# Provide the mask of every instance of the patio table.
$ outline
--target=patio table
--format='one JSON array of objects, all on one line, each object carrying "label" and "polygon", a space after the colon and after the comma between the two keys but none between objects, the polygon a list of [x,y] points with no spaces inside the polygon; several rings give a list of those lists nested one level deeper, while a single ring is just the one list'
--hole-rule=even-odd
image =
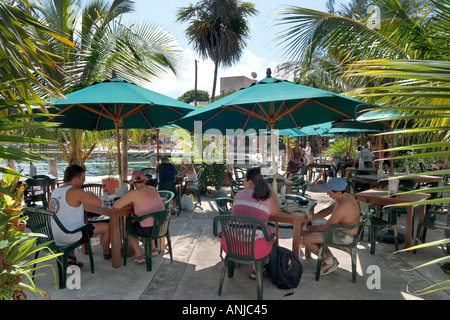
[{"label": "patio table", "polygon": [[370,188],[375,188],[379,187],[379,179],[377,175],[355,175],[351,177],[351,179],[364,184],[369,184],[370,186]]},{"label": "patio table", "polygon": [[[400,180],[400,184],[402,182],[411,182],[415,183],[419,185],[424,183],[428,183],[439,182],[442,180],[442,176],[421,175],[416,175],[414,176],[397,178]],[[378,184],[381,186],[385,186],[387,185],[389,180],[388,179],[389,177],[378,180]],[[393,176],[400,175],[404,175],[402,174],[396,174]]]},{"label": "patio table", "polygon": [[348,167],[344,170],[346,170],[346,176],[349,177],[356,173],[356,174],[361,175],[365,174],[370,175],[378,173],[376,168],[361,168],[361,169],[354,167]]},{"label": "patio table", "polygon": [[[355,180],[361,183],[370,184],[370,188],[386,188],[389,182],[389,177],[380,178],[376,175],[354,175],[351,179]],[[438,182],[442,180],[441,176],[419,175],[414,176],[398,178],[400,184],[404,183],[408,183],[410,182],[418,184],[427,183]],[[395,177],[404,175],[405,174],[398,173],[393,175]]]},{"label": "patio table", "polygon": [[[317,203],[316,201],[308,198],[297,195],[287,195],[287,197],[294,197],[304,199],[310,200],[307,206],[299,207],[299,211],[289,214],[281,210],[280,210],[278,214],[270,215],[269,220],[275,222],[275,228],[277,243],[278,241],[279,226],[278,223],[280,222],[285,223],[289,223],[293,225],[292,246],[292,251],[297,258],[299,257],[299,252],[300,244],[302,236],[302,229],[303,225],[302,220],[303,216],[308,212],[313,215],[315,207]],[[307,258],[310,254],[306,251],[305,255]]]},{"label": "patio table", "polygon": [[[422,201],[428,199],[431,195],[427,193],[404,194],[402,195],[392,196],[388,195],[388,191],[380,189],[370,189],[357,193],[354,195],[358,201],[374,204],[375,205],[384,206],[403,203],[409,202],[413,202]],[[407,210],[406,224],[405,231],[405,248],[411,247],[411,240],[413,233],[413,223],[414,207],[420,207],[419,218],[419,224],[423,221],[426,205],[410,205],[408,206],[404,206]]]},{"label": "patio table", "polygon": [[110,217],[109,228],[110,226],[110,233],[112,264],[112,268],[117,268],[121,266],[121,253],[122,241],[120,233],[120,219],[123,217],[129,216],[134,213],[134,207],[131,205],[124,207],[120,209],[116,209],[111,207],[103,207],[93,206],[89,204],[84,204],[85,213],[90,212]]}]

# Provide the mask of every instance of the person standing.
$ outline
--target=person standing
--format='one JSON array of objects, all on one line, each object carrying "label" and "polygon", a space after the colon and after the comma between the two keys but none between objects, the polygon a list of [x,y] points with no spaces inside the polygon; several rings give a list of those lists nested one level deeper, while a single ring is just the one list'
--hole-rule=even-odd
[{"label": "person standing", "polygon": [[300,148],[300,143],[297,139],[295,142],[294,148],[291,149],[289,155],[289,160],[286,171],[287,174],[286,177],[289,178],[300,171],[304,164],[303,161],[302,148]]},{"label": "person standing", "polygon": [[311,143],[309,140],[306,144],[306,148],[303,149],[304,153],[305,153],[305,157],[307,161],[307,165],[314,163],[313,155],[312,154]]},{"label": "person standing", "polygon": [[175,167],[172,163],[169,162],[169,158],[167,155],[163,155],[162,157],[161,155],[161,162],[158,166],[156,170],[156,174],[158,182],[159,183],[170,182],[174,182],[176,181],[177,171]]},{"label": "person standing", "polygon": [[[390,165],[390,160],[387,160],[386,158],[390,157],[390,152],[388,151],[382,151],[381,158],[385,159],[384,161],[383,159],[383,165],[384,173],[387,174],[389,173]],[[383,148],[385,149],[385,150],[389,148],[389,146],[387,142],[384,142]]]}]

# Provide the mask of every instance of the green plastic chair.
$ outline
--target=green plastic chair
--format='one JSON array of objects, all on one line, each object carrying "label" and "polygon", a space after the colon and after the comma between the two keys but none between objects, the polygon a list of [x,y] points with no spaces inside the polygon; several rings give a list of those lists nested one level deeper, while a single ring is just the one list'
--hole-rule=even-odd
[{"label": "green plastic chair", "polygon": [[240,181],[244,179],[245,179],[245,177],[247,169],[245,169],[238,167],[234,166],[233,168],[235,179],[235,180]]},{"label": "green plastic chair", "polygon": [[[444,206],[440,205],[435,205],[433,208],[426,211],[424,217],[423,222],[418,224],[415,240],[415,246],[420,242],[425,243],[427,229],[437,230],[442,230],[446,238],[450,237],[450,209],[448,203]],[[445,252],[450,255],[450,246],[448,243]],[[412,253],[416,253],[415,249]]]},{"label": "green plastic chair", "polygon": [[260,301],[263,297],[263,270],[266,259],[271,253],[270,251],[267,256],[263,257],[258,260],[255,259],[254,250],[256,231],[261,230],[267,242],[273,243],[268,233],[266,226],[261,220],[248,217],[233,215],[220,215],[214,217],[213,226],[213,231],[215,236],[219,236],[218,227],[220,223],[221,237],[225,237],[226,243],[226,248],[223,248],[227,253],[223,263],[219,286],[218,295],[221,296],[226,271],[228,268],[228,277],[231,278],[234,276],[234,263],[247,264],[255,264],[257,288],[257,297]]},{"label": "green plastic chair", "polygon": [[308,181],[304,179],[304,176],[302,175],[298,175],[291,178],[290,178],[294,183],[295,184],[291,186],[291,193],[294,194],[298,194],[302,196],[304,196],[306,192],[308,185]]},{"label": "green plastic chair", "polygon": [[[395,251],[398,251],[398,247],[399,239],[398,235],[397,216],[397,212],[394,208],[384,209],[383,207],[371,204],[368,204],[368,208],[372,216],[368,221],[366,225],[367,225],[369,229],[369,233],[368,237],[370,242],[370,252],[372,255],[375,254],[375,249],[377,238],[378,232],[386,228],[392,228],[394,232]],[[388,214],[388,219],[384,221],[383,216],[385,213]]]},{"label": "green plastic chair", "polygon": [[99,197],[102,196],[104,188],[107,187],[103,184],[90,183],[88,184],[83,184],[82,187],[85,191],[90,191],[92,192]]},{"label": "green plastic chair", "polygon": [[315,280],[319,281],[320,274],[323,257],[324,247],[332,247],[346,252],[350,254],[351,258],[352,268],[352,282],[355,283],[356,281],[356,269],[357,253],[356,242],[349,245],[334,244],[333,239],[333,234],[335,230],[348,230],[358,228],[357,236],[359,237],[363,229],[367,222],[373,215],[369,212],[361,211],[361,217],[360,222],[352,226],[347,227],[337,226],[330,226],[327,231],[324,242],[321,244],[319,246],[318,258],[316,268],[316,275]]},{"label": "green plastic chair", "polygon": [[220,215],[227,214],[231,214],[232,212],[233,199],[232,198],[224,197],[219,197],[221,198],[216,198],[214,201],[214,203],[218,209]]},{"label": "green plastic chair", "polygon": [[[81,188],[85,190],[85,191],[89,191],[92,192],[99,197],[101,197],[103,193],[104,188],[107,187],[103,184],[91,183],[87,184],[83,184]],[[103,222],[107,222],[110,221],[109,217],[94,213],[90,212],[87,212],[87,218],[89,223]]]},{"label": "green plastic chair", "polygon": [[[40,233],[45,235],[47,237],[37,237],[36,243],[41,244],[49,241],[53,241],[47,247],[54,252],[59,253],[63,252],[63,255],[56,257],[59,277],[59,288],[64,289],[66,285],[66,273],[68,262],[67,263],[68,257],[73,250],[86,243],[91,267],[91,272],[94,273],[94,264],[88,231],[87,225],[84,226],[72,231],[67,230],[58,218],[53,212],[47,210],[29,207],[25,207],[23,210],[23,214],[28,217],[27,226],[31,229],[33,233]],[[56,223],[63,232],[69,234],[73,234],[79,232],[83,233],[81,239],[71,244],[62,246],[58,246],[54,241],[54,239],[51,226],[51,218],[53,218]],[[39,254],[38,250],[35,255],[35,259],[37,259]]]},{"label": "green plastic chair", "polygon": [[166,199],[164,202],[165,205],[165,209],[169,209],[170,207],[171,202],[173,199],[175,195],[173,192],[165,190],[158,190],[158,192],[161,198]]},{"label": "green plastic chair", "polygon": [[48,208],[48,196],[50,188],[52,184],[50,177],[43,175],[38,175],[26,180],[27,185],[24,192],[24,201],[28,207],[35,206],[37,202],[42,202],[42,207],[40,208],[47,210]]},{"label": "green plastic chair", "polygon": [[179,191],[178,193],[177,188],[177,183],[173,181],[166,181],[164,182],[159,182],[158,185],[158,191],[169,191],[173,193],[174,194],[174,198],[173,196],[172,199],[175,198],[177,208],[176,209],[178,217],[181,210],[180,199]]},{"label": "green plastic chair", "polygon": [[[130,235],[140,240],[144,244],[146,265],[148,271],[152,271],[152,241],[158,242],[156,240],[163,237],[166,237],[171,262],[173,262],[172,248],[171,243],[169,232],[169,226],[171,215],[171,209],[166,209],[166,210],[150,213],[139,217],[134,215],[132,216],[126,217],[125,241],[124,242],[124,252],[128,252],[128,236]],[[151,237],[144,237],[134,234],[132,227],[132,222],[139,222],[150,217],[154,217],[154,222]],[[124,258],[123,265],[125,266],[127,262],[127,255],[123,254]],[[161,251],[162,248],[157,248]]]},{"label": "green plastic chair", "polygon": [[231,190],[231,197],[234,198],[235,194],[239,192],[240,191],[244,190],[243,181],[244,180],[235,180],[233,177],[232,173],[229,171],[226,173],[228,174]]},{"label": "green plastic chair", "polygon": [[370,184],[366,183],[362,183],[358,181],[346,177],[342,179],[344,179],[346,180],[348,184],[347,188],[348,192],[352,193],[352,194],[360,192],[371,189]]}]

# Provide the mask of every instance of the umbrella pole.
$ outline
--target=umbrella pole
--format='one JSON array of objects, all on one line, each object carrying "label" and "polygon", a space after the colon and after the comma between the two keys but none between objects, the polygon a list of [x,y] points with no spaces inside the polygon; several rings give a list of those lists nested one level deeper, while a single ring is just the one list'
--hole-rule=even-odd
[{"label": "umbrella pole", "polygon": [[159,129],[156,129],[156,137],[157,143],[156,148],[157,146],[157,163],[159,163]]},{"label": "umbrella pole", "polygon": [[[391,156],[390,163],[390,168],[391,176],[394,176],[394,161],[392,157],[393,157],[393,155],[391,151],[390,153],[390,158]],[[394,134],[392,134],[391,137],[391,144],[390,148],[393,148],[394,146]]]},{"label": "umbrella pole", "polygon": [[121,157],[120,138],[120,134],[118,122],[115,123],[116,131],[116,138],[118,157],[118,164],[119,182],[119,186],[121,189],[123,184],[122,173],[122,164]]},{"label": "umbrella pole", "polygon": [[288,172],[287,171],[288,164],[290,159],[290,138],[291,137],[287,136],[286,145],[286,161],[285,166],[286,164],[286,169],[285,176],[287,177]]},{"label": "umbrella pole", "polygon": [[278,193],[277,184],[277,164],[275,160],[275,154],[274,150],[275,140],[273,125],[273,123],[270,123],[271,141],[271,158],[273,174],[273,183],[272,183],[274,190],[275,193]]}]

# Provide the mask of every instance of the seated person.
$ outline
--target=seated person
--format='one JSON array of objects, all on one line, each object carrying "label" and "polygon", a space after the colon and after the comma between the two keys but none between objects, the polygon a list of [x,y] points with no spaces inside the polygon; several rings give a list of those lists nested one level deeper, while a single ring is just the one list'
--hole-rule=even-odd
[{"label": "seated person", "polygon": [[366,146],[365,148],[361,150],[361,156],[364,166],[364,168],[371,168],[373,167],[372,160],[374,158],[374,154],[370,151],[367,145]]},{"label": "seated person", "polygon": [[345,169],[351,167],[353,167],[355,163],[355,160],[350,158],[350,154],[347,150],[347,152],[345,152],[343,157],[341,157],[340,162],[340,167],[342,171],[343,175],[345,171],[345,177],[350,177],[350,171],[346,171]]},{"label": "seated person", "polygon": [[[325,184],[321,185],[321,189],[326,192],[329,197],[335,201],[332,204],[313,215],[313,220],[320,219],[330,216],[325,225],[315,225],[309,226],[303,234],[303,242],[306,249],[317,255],[319,250],[319,244],[323,243],[329,227],[334,225],[341,226],[351,226],[357,224],[360,220],[360,211],[359,206],[353,195],[345,193],[347,182],[341,178],[332,178]],[[326,246],[323,255],[323,260],[320,275],[326,275],[336,270],[339,263]],[[336,241],[346,245],[356,243],[358,228],[350,230],[336,230],[334,237]],[[310,222],[306,216],[302,218],[304,223]]]},{"label": "seated person", "polygon": [[[329,162],[331,162],[331,166],[330,167],[327,171],[327,173],[326,173],[328,177],[336,177],[338,171],[340,167],[340,157],[337,153],[333,153],[332,158]],[[315,185],[325,174],[325,170],[321,170],[319,174],[316,178],[310,185]]]},{"label": "seated person", "polygon": [[192,163],[189,158],[183,157],[181,162],[181,166],[185,169],[183,171],[178,174],[177,173],[177,177],[182,177],[186,176],[185,178],[186,184],[186,188],[197,188],[198,186],[197,177],[195,169]]},{"label": "seated person", "polygon": [[341,165],[344,167],[342,168],[353,167],[354,163],[354,160],[350,158],[350,154],[347,150],[347,152],[345,152],[343,157],[341,157]]},{"label": "seated person", "polygon": [[286,177],[289,178],[300,171],[304,164],[303,161],[302,148],[300,148],[300,142],[296,139],[294,148],[291,149],[289,155],[289,160],[286,171]]},{"label": "seated person", "polygon": [[[269,216],[278,213],[279,209],[279,205],[278,200],[271,184],[269,184],[263,179],[260,168],[255,167],[248,170],[244,179],[244,190],[235,195],[232,210],[232,215],[236,215],[256,218],[262,220],[266,226],[269,220]],[[255,240],[255,258],[258,259],[266,255],[272,249],[272,243],[267,243],[264,237]],[[222,248],[226,248],[225,237],[222,237]],[[253,280],[257,276],[253,270],[250,276]],[[272,233],[268,230],[269,235]]]},{"label": "seated person", "polygon": [[362,147],[360,146],[358,146],[357,151],[354,162],[354,167],[358,168],[359,167],[359,163],[361,158]]},{"label": "seated person", "polygon": [[[143,171],[134,171],[130,183],[135,187],[123,197],[118,200],[113,204],[113,208],[120,209],[130,204],[134,204],[134,214],[137,216],[141,216],[150,213],[164,210],[165,206],[158,192],[154,187],[146,185],[146,181],[147,179]],[[132,225],[133,232],[137,235],[144,237],[150,237],[152,233],[153,222],[153,218],[150,217],[139,222],[135,221]],[[142,252],[137,238],[129,236],[129,240],[135,253],[132,261],[138,263],[145,263],[145,256]],[[153,248],[152,255],[157,255],[158,253],[156,248]]]},{"label": "seated person", "polygon": [[[382,164],[383,166],[384,173],[387,174],[389,173],[390,165],[390,160],[383,160]],[[382,151],[381,156],[381,158],[385,159],[391,156],[389,151]],[[388,149],[389,147],[388,143],[386,142],[384,142],[383,147],[384,150]]]},{"label": "seated person", "polygon": [[167,182],[174,182],[176,181],[177,171],[175,167],[172,163],[169,162],[169,158],[167,155],[163,155],[162,157],[161,155],[161,162],[158,166],[156,170],[156,174],[158,182],[158,183]]},{"label": "seated person", "polygon": [[[102,206],[102,200],[93,193],[89,191],[85,191],[81,188],[85,181],[85,169],[77,165],[71,165],[66,168],[64,174],[63,184],[54,190],[51,195],[49,205],[49,210],[56,214],[63,225],[69,230],[74,230],[85,225],[84,220],[84,209],[83,204],[89,204],[95,206]],[[103,257],[107,259],[111,258],[110,240],[109,223],[97,222],[88,224],[90,237],[100,235],[100,241],[103,251]],[[65,245],[73,243],[79,240],[82,236],[81,232],[70,234],[65,233],[61,230],[53,219],[51,221],[52,231],[57,245]],[[81,267],[84,265],[77,260],[73,250],[68,258],[68,264]]]}]

